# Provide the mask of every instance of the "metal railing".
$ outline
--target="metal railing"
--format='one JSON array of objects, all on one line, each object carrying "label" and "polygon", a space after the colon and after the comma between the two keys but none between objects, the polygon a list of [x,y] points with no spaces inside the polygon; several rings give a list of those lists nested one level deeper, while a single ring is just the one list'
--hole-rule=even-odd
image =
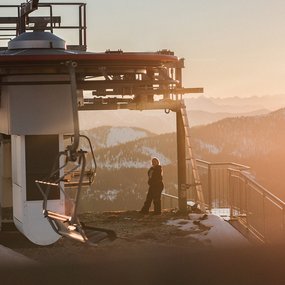
[{"label": "metal railing", "polygon": [[231,192],[230,217],[235,218],[256,237],[263,242],[268,243],[280,243],[285,241],[285,203],[262,186],[257,183],[248,173],[229,168],[228,171],[229,183],[230,183],[229,187]]},{"label": "metal railing", "polygon": [[168,194],[163,192],[161,197],[162,207],[162,208],[166,209],[164,208],[178,208],[178,197],[173,195]]},{"label": "metal railing", "polygon": [[[285,241],[285,203],[262,186],[256,182],[254,178],[249,171],[249,167],[234,163],[211,163],[201,160],[197,160],[197,165],[199,172],[205,201],[205,205],[208,211],[214,213],[218,213],[222,216],[224,215],[235,221],[253,235],[259,240],[266,243],[277,243]],[[200,204],[193,187],[187,187],[187,201]],[[170,198],[174,206],[178,202],[178,197],[171,195],[163,194],[163,205],[170,207]],[[187,168],[188,175],[187,180],[188,185],[191,185],[192,181],[191,169]]]},{"label": "metal railing", "polygon": [[[203,192],[206,206],[208,210],[217,209],[228,209],[230,204],[231,192],[229,185],[228,169],[230,168],[239,171],[248,171],[249,167],[240,164],[228,162],[209,163],[209,162],[201,160],[197,160],[197,167],[199,171],[201,183],[202,183]],[[191,186],[193,179],[191,172],[190,165],[189,165],[187,173],[188,174],[187,179]],[[188,199],[198,202],[195,191],[191,191]]]},{"label": "metal railing", "polygon": [[[86,7],[86,3],[65,2],[53,3],[44,2],[38,4],[38,9],[42,16],[29,17],[25,24],[24,29],[26,31],[38,30],[39,28],[54,33],[55,30],[62,32],[67,30],[73,34],[72,39],[76,39],[76,42],[67,46],[70,49],[77,49],[86,50],[87,46],[87,30]],[[21,27],[21,5],[0,5],[0,10],[1,14],[0,19],[0,42],[3,48],[7,46],[7,42],[22,32],[23,27]],[[72,16],[66,17],[56,16],[55,13],[62,13],[63,9],[72,9]],[[72,23],[76,20],[76,24]]]}]

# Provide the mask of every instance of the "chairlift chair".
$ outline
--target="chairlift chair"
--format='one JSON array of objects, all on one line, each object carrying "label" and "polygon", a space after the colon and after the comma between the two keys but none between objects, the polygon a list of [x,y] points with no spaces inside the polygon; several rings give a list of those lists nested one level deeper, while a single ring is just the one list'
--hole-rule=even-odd
[{"label": "chairlift chair", "polygon": [[[87,140],[90,150],[92,160],[88,169],[86,169],[86,157],[87,151],[80,149],[75,153],[76,160],[70,159],[70,156],[68,148],[64,151],[59,153],[57,161],[64,159],[64,165],[57,169],[53,169],[47,179],[34,181],[43,196],[43,214],[48,220],[53,229],[60,235],[77,240],[81,242],[86,242],[90,244],[95,244],[102,240],[108,238],[112,240],[116,238],[115,232],[111,230],[89,226],[81,222],[78,217],[78,208],[82,191],[84,187],[90,187],[94,181],[97,166],[91,143],[89,138],[81,135],[80,138],[83,138]],[[57,213],[48,209],[49,194],[55,189],[59,189],[64,195],[65,199],[71,206],[68,214]],[[70,191],[75,192],[71,195]],[[62,169],[64,173],[61,176]]]}]

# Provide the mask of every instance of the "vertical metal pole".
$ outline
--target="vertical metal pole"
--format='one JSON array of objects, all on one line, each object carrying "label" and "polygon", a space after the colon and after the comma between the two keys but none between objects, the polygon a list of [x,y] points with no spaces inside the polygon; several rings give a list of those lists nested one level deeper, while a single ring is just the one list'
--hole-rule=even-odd
[{"label": "vertical metal pole", "polygon": [[3,161],[4,159],[4,155],[2,139],[2,134],[0,134],[0,232],[2,229],[2,213],[3,195],[3,171],[4,165]]},{"label": "vertical metal pole", "polygon": [[179,83],[175,85],[180,88],[182,87],[182,68],[186,67],[185,66],[184,63],[184,58],[181,58],[177,64],[175,68],[175,79],[179,81]]},{"label": "vertical metal pole", "polygon": [[19,5],[17,9],[18,11],[18,21],[16,27],[16,36],[18,36],[21,32],[21,27],[22,23],[21,12],[20,7]]},{"label": "vertical metal pole", "polygon": [[[187,212],[187,203],[186,180],[186,143],[185,130],[181,110],[176,111],[177,145],[177,156],[178,178],[178,205],[179,211],[183,212]],[[182,67],[184,67],[183,60],[179,63],[181,64],[175,68],[175,78],[178,82],[177,87],[180,88],[182,87]]]},{"label": "vertical metal pole", "polygon": [[82,31],[83,33],[82,28],[82,6],[79,6],[79,45],[82,46]]},{"label": "vertical metal pole", "polygon": [[20,25],[19,34],[21,34],[25,32],[26,30],[26,26],[25,28],[26,22],[26,16],[22,14],[23,4],[21,4],[20,13]]},{"label": "vertical metal pole", "polygon": [[283,204],[282,209],[282,234],[281,232],[282,235],[281,237],[284,241],[285,235],[285,209]]},{"label": "vertical metal pole", "polygon": [[228,177],[228,181],[230,197],[229,205],[230,209],[230,219],[233,220],[234,216],[233,208],[234,200],[233,202],[234,196],[234,190],[232,178],[232,171],[229,169],[227,169]]},{"label": "vertical metal pole", "polygon": [[[263,221],[263,235],[265,242],[266,242],[270,241],[270,237],[269,235],[268,237],[267,230],[267,226],[266,211],[265,207],[266,195],[264,190],[262,190],[262,207],[263,213],[262,217]],[[272,239],[271,241],[272,242]]]},{"label": "vertical metal pole", "polygon": [[[73,115],[74,135],[74,141],[72,145],[69,148],[71,152],[71,155],[75,154],[79,145],[79,135],[80,137],[79,130],[79,122],[78,111],[77,92],[76,79],[75,68],[77,67],[77,63],[75,62],[69,61],[65,63],[68,67],[70,76],[71,86],[71,95],[72,109]],[[76,159],[76,157],[73,158]]]},{"label": "vertical metal pole", "polygon": [[[12,194],[12,182],[11,149],[11,144],[10,139],[4,138],[4,134],[0,134],[0,232],[1,230],[3,218],[11,220],[13,219],[12,208],[13,203]],[[7,208],[5,210],[5,217],[3,217],[3,208]]]},{"label": "vertical metal pole", "polygon": [[83,9],[83,27],[84,29],[83,34],[83,38],[85,49],[87,49],[87,33],[86,28],[87,30],[86,24],[87,26],[86,13],[86,4],[84,4]]},{"label": "vertical metal pole", "polygon": [[53,32],[53,14],[52,5],[50,5],[50,30],[52,34]]},{"label": "vertical metal pole", "polygon": [[85,155],[83,151],[80,151],[80,153],[79,164],[81,165],[80,178],[78,184],[78,189],[75,196],[74,206],[73,213],[71,217],[71,223],[75,224],[76,223],[78,222],[78,217],[77,217],[79,202],[80,197],[82,189],[82,186],[84,175],[86,164],[86,159]]},{"label": "vertical metal pole", "polygon": [[212,173],[211,164],[208,164],[208,208],[210,212],[212,209]]},{"label": "vertical metal pole", "polygon": [[181,110],[180,110],[176,112],[177,137],[177,155],[178,177],[178,205],[179,211],[184,212],[188,211],[187,210],[187,203],[186,182],[186,152],[185,137],[185,133],[182,115]]}]

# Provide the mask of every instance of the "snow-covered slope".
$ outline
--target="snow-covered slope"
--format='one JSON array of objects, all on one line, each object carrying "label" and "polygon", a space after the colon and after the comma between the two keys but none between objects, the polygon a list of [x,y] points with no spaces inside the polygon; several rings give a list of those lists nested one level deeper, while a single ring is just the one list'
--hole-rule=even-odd
[{"label": "snow-covered slope", "polygon": [[81,131],[81,133],[87,135],[90,139],[95,149],[96,148],[105,148],[114,146],[137,140],[141,138],[150,137],[154,135],[150,132],[146,130],[138,128],[126,127],[116,127],[102,126],[104,127],[94,128],[87,131]]},{"label": "snow-covered slope", "polygon": [[113,146],[131,141],[133,141],[148,136],[147,131],[143,130],[136,129],[128,127],[111,127],[108,135],[106,139],[106,146],[108,147]]}]

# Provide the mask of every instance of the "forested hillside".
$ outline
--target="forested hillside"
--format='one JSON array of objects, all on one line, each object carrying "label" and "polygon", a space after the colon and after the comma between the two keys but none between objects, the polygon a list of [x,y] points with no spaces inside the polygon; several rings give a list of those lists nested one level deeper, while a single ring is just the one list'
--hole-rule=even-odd
[{"label": "forested hillside", "polygon": [[192,129],[192,135],[195,152],[199,158],[211,161],[232,161],[242,163],[250,166],[254,175],[259,182],[270,190],[276,195],[285,200],[285,190],[283,177],[285,152],[285,109],[281,109],[266,115],[252,117],[230,118],[222,120],[218,122],[201,127],[196,127]]}]

